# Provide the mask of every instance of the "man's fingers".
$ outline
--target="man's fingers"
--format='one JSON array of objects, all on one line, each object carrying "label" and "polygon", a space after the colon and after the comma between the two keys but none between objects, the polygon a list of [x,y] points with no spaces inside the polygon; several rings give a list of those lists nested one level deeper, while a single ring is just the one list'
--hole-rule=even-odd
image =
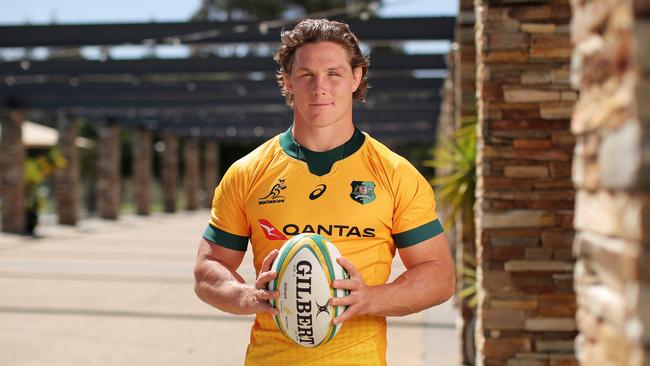
[{"label": "man's fingers", "polygon": [[360,277],[360,273],[359,273],[354,265],[344,257],[338,257],[337,262],[345,269],[346,269],[352,279],[353,278]]},{"label": "man's fingers", "polygon": [[259,299],[265,300],[269,300],[274,299],[279,297],[279,292],[277,291],[261,290],[257,290],[256,295]]},{"label": "man's fingers", "polygon": [[274,249],[266,256],[262,264],[262,266],[260,272],[266,272],[270,270],[273,262],[277,255],[279,251],[276,249]]},{"label": "man's fingers", "polygon": [[347,279],[349,280],[336,280],[332,281],[332,286],[333,288],[344,289],[352,291],[357,290],[359,287],[359,282],[356,280]]},{"label": "man's fingers", "polygon": [[259,304],[258,311],[256,312],[268,313],[272,315],[275,315],[279,314],[279,311],[275,308],[271,306],[268,302],[260,302]]},{"label": "man's fingers", "polygon": [[262,289],[267,287],[268,282],[269,282],[276,278],[277,274],[277,272],[273,271],[269,271],[267,272],[262,272],[256,280],[255,287],[257,289]]},{"label": "man's fingers", "polygon": [[358,311],[358,305],[354,305],[349,307],[339,316],[332,320],[333,324],[339,324],[349,319],[355,315]]},{"label": "man's fingers", "polygon": [[331,305],[336,306],[349,306],[355,304],[358,300],[357,296],[353,294],[348,296],[343,297],[333,298],[330,301]]}]

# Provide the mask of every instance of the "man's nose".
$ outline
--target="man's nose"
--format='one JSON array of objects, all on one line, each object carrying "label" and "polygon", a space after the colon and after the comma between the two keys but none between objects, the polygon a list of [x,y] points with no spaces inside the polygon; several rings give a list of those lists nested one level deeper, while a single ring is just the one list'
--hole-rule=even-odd
[{"label": "man's nose", "polygon": [[320,95],[324,95],[326,94],[327,86],[327,81],[325,77],[319,77],[315,78],[312,92],[314,96]]}]

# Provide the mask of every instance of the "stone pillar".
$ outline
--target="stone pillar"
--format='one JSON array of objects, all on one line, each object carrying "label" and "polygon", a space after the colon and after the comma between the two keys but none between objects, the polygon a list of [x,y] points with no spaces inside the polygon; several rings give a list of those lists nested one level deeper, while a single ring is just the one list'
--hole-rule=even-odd
[{"label": "stone pillar", "polygon": [[120,130],[117,125],[111,124],[100,126],[98,130],[98,147],[97,170],[96,193],[96,206],[99,217],[104,219],[115,220],[118,218],[120,206]]},{"label": "stone pillar", "polygon": [[136,213],[139,215],[149,215],[150,211],[152,186],[152,161],[153,157],[152,150],[152,132],[144,129],[138,129],[135,135],[135,141],[133,145],[133,164],[134,186],[134,198],[136,205]]},{"label": "stone pillar", "polygon": [[168,213],[174,213],[176,210],[176,192],[178,176],[178,163],[178,137],[170,132],[165,132],[163,135],[163,140],[165,147],[162,158],[162,170],[163,198],[164,210]]},{"label": "stone pillar", "polygon": [[475,27],[475,17],[473,0],[460,0],[460,7],[455,30],[455,41],[458,48],[454,54],[454,77],[456,125],[459,128],[464,121],[466,123],[477,118],[476,93],[476,64]]},{"label": "stone pillar", "polygon": [[183,154],[184,164],[184,183],[186,192],[187,204],[187,210],[198,210],[199,191],[200,187],[199,170],[200,161],[199,156],[199,142],[197,137],[188,137],[184,142]]},{"label": "stone pillar", "polygon": [[[455,128],[471,125],[477,122],[476,89],[476,66],[475,21],[474,4],[473,0],[460,0],[455,32],[455,40],[457,47],[454,53],[454,58]],[[477,279],[471,275],[471,271],[475,269],[476,264],[475,233],[475,226],[473,220],[474,211],[472,206],[473,202],[468,202],[463,209],[458,213],[457,224],[455,228],[456,264],[459,269],[464,268],[469,269],[470,271],[457,271],[458,290],[461,291]],[[461,334],[462,360],[464,364],[472,364],[475,353],[473,338],[473,318],[475,318],[475,296],[467,296],[459,300],[460,309],[462,317]]]},{"label": "stone pillar", "polygon": [[211,140],[206,140],[204,146],[204,180],[205,198],[203,204],[204,207],[211,208],[214,191],[219,182],[221,177],[220,166],[220,145],[218,142]]},{"label": "stone pillar", "polygon": [[77,121],[70,119],[66,116],[61,116],[58,122],[59,138],[58,143],[58,147],[62,155],[66,162],[65,166],[54,170],[53,180],[57,206],[58,222],[62,225],[76,225],[78,219],[79,199],[79,156],[76,144],[77,133],[78,129]]},{"label": "stone pillar", "polygon": [[574,44],[572,82],[581,93],[573,115],[571,127],[578,140],[574,155],[573,181],[577,188],[574,252],[577,257],[575,280],[578,306],[577,321],[580,333],[576,341],[578,358],[581,365],[598,366],[610,365],[633,366],[650,365],[650,192],[650,52],[648,46],[650,35],[650,1],[595,0],[587,2],[573,1],[573,16],[571,24],[571,36]]},{"label": "stone pillar", "polygon": [[14,110],[2,117],[2,130],[0,144],[0,191],[2,194],[2,231],[10,233],[24,233],[26,228],[25,205],[25,185],[24,181],[25,159],[25,149],[22,140],[22,124],[24,120],[24,114],[20,111]]},{"label": "stone pillar", "polygon": [[571,113],[577,94],[569,85],[569,64],[572,50],[569,37],[570,6],[567,0],[557,0],[534,2],[515,2],[508,0],[476,0],[476,26],[478,121],[477,196],[476,215],[479,292],[477,331],[477,365],[575,365],[574,340],[576,334],[572,255],[574,191],[570,177],[572,153],[575,141],[569,129]]}]

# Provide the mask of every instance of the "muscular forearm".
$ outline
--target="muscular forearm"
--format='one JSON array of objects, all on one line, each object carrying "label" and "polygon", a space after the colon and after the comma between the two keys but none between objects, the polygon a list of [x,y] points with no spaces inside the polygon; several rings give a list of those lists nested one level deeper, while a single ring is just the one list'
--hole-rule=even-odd
[{"label": "muscular forearm", "polygon": [[229,313],[240,315],[250,314],[254,313],[254,308],[251,304],[254,290],[254,286],[247,284],[239,274],[230,270],[217,261],[206,259],[197,265],[194,272],[195,276],[195,292],[200,299],[212,306]]},{"label": "muscular forearm", "polygon": [[379,316],[402,316],[418,312],[446,301],[453,295],[455,282],[453,269],[446,265],[442,265],[436,261],[431,261],[416,265],[402,274],[392,282],[384,285],[369,287],[371,299],[367,314]]}]

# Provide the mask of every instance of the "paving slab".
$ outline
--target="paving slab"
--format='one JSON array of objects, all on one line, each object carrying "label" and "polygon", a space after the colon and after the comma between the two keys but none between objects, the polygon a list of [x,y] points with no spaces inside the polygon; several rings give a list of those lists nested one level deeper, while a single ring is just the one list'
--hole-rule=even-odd
[{"label": "paving slab", "polygon": [[[146,217],[126,215],[115,221],[84,219],[75,227],[56,226],[52,217],[37,228],[37,239],[0,233],[0,365],[40,366],[75,365],[156,365],[205,365],[242,366],[253,316],[235,316],[221,312],[201,302],[194,294],[192,271],[198,242],[210,213],[204,210],[190,213],[156,214]],[[390,365],[409,366],[439,365],[446,366],[458,365],[458,339],[455,323],[458,315],[451,302],[409,316],[389,319],[388,333],[389,345],[387,358]],[[248,280],[255,278],[251,258],[248,253],[239,272]],[[393,278],[405,269],[397,258],[393,268]]]}]

